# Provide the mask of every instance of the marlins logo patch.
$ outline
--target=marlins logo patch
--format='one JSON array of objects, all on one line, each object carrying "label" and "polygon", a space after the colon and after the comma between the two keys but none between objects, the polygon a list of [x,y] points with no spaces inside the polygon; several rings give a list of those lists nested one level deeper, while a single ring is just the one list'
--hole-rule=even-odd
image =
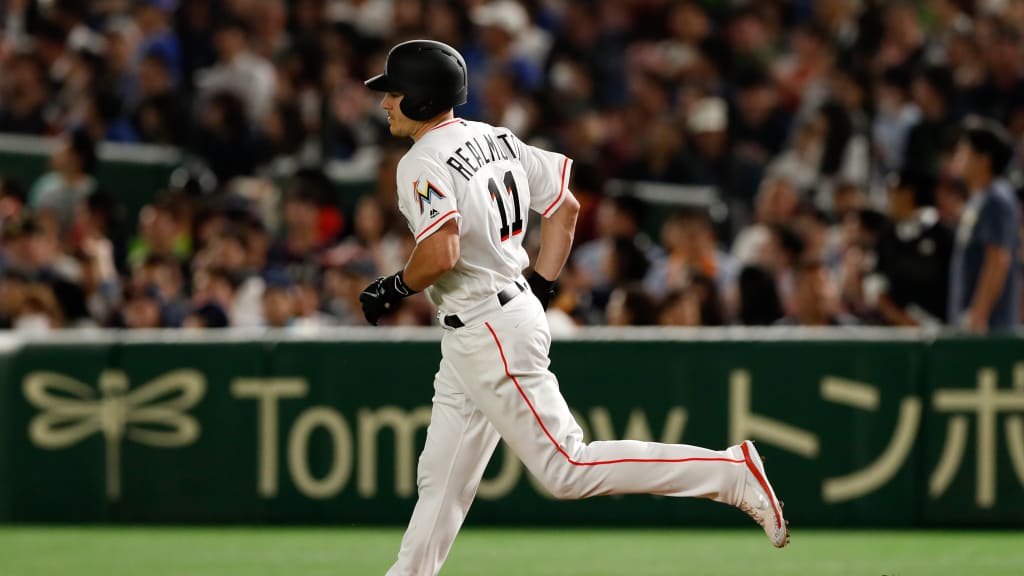
[{"label": "marlins logo patch", "polygon": [[424,212],[425,206],[431,204],[433,198],[443,199],[447,196],[437,188],[432,185],[429,181],[425,181],[423,186],[420,185],[420,180],[416,180],[414,183],[414,189],[421,215]]}]

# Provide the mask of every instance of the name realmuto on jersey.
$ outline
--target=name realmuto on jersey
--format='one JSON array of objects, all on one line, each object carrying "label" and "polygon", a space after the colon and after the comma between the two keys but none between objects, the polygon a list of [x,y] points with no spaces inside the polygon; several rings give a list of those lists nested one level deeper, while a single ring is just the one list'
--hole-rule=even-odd
[{"label": "name realmuto on jersey", "polygon": [[514,159],[519,159],[519,154],[515,141],[510,141],[511,135],[507,134],[496,135],[504,145],[499,145],[491,135],[484,135],[482,145],[479,138],[475,137],[468,140],[447,159],[446,163],[453,168],[468,182],[481,167],[497,160],[508,160],[510,155]]}]

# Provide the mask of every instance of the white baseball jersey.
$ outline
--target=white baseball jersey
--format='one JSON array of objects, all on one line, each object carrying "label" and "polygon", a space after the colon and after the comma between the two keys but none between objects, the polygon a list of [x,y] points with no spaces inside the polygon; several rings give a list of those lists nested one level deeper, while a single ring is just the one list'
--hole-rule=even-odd
[{"label": "white baseball jersey", "polygon": [[433,128],[417,141],[399,163],[397,171],[398,204],[418,244],[450,220],[455,219],[459,224],[461,256],[455,268],[426,290],[427,297],[443,311],[460,311],[491,297],[521,275],[530,262],[522,243],[526,231],[529,208],[547,218],[556,211],[566,196],[572,160],[563,155],[524,144],[508,129],[455,118]]}]

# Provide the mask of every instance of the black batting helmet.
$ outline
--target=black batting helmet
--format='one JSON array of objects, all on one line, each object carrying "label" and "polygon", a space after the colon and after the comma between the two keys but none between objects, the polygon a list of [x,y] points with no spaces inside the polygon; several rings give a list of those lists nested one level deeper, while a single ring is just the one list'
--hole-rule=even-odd
[{"label": "black batting helmet", "polygon": [[467,68],[464,60],[457,50],[443,43],[429,40],[414,40],[397,44],[388,54],[384,73],[365,81],[365,85],[374,90],[384,92],[398,92],[405,95],[400,104],[401,112],[411,119],[421,121],[427,120],[457,105],[464,104],[467,99]]}]

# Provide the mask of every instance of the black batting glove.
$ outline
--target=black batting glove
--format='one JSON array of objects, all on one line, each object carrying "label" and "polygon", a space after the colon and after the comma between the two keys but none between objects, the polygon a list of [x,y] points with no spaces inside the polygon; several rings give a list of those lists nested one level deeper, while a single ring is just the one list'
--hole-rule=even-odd
[{"label": "black batting glove", "polygon": [[534,270],[527,278],[531,290],[541,303],[544,309],[547,309],[550,300],[554,294],[554,281],[548,280]]},{"label": "black batting glove", "polygon": [[365,288],[360,295],[360,300],[365,317],[368,323],[376,326],[381,318],[397,309],[397,303],[402,299],[416,293],[405,284],[402,270],[394,275],[378,278]]}]

